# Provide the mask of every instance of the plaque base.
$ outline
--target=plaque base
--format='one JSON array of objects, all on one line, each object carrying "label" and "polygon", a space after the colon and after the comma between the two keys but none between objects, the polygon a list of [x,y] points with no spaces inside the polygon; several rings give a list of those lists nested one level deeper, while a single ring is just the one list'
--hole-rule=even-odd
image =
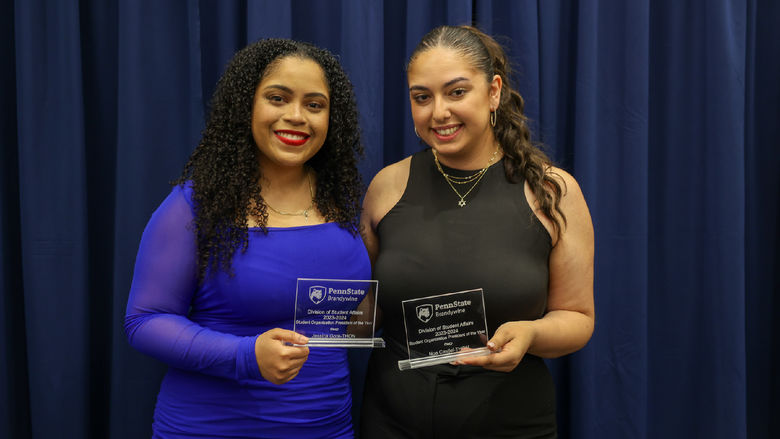
[{"label": "plaque base", "polygon": [[486,347],[466,351],[420,358],[403,360],[398,361],[398,366],[401,371],[441,364],[446,364],[461,358],[488,355],[492,353],[492,351]]},{"label": "plaque base", "polygon": [[299,345],[293,345],[296,346],[319,347],[361,348],[382,348],[386,347],[384,339],[377,337],[375,338],[340,339],[338,338],[310,338],[307,344]]}]

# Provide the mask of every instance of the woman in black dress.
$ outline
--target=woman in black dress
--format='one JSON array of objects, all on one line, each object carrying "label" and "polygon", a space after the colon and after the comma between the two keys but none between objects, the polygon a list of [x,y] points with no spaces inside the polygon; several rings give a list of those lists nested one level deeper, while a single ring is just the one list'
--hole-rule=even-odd
[{"label": "woman in black dress", "polygon": [[[503,49],[490,37],[470,26],[442,26],[428,33],[413,52],[407,68],[411,110],[417,135],[430,147],[382,170],[373,180],[364,201],[362,231],[381,289],[379,300],[388,349],[373,351],[369,366],[361,425],[363,438],[511,437],[520,438],[556,438],[554,386],[543,359],[575,352],[586,344],[594,330],[593,271],[594,238],[591,219],[582,192],[573,176],[553,166],[543,152],[531,142],[520,95],[509,86],[509,66]],[[488,326],[490,355],[462,359],[453,363],[404,371],[398,370],[397,361],[408,357],[401,304],[403,300],[482,287]]]}]

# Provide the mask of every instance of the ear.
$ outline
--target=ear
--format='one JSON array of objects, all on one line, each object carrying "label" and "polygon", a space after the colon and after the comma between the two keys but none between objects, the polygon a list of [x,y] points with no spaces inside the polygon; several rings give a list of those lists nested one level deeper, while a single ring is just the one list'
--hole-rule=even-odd
[{"label": "ear", "polygon": [[493,78],[489,85],[490,86],[489,91],[490,107],[494,110],[499,107],[500,99],[502,88],[502,79],[500,75],[496,74]]}]

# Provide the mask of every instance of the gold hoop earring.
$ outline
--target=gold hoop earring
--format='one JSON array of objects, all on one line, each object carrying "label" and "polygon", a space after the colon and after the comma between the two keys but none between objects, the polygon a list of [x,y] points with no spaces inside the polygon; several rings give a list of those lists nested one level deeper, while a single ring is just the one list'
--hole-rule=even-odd
[{"label": "gold hoop earring", "polygon": [[490,112],[489,120],[492,127],[495,127],[496,124],[497,114],[498,109],[495,110]]}]

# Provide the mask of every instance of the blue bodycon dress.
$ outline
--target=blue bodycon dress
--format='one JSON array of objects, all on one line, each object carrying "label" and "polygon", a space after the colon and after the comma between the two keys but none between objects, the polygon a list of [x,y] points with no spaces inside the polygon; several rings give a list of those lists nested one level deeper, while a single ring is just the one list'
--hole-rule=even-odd
[{"label": "blue bodycon dress", "polygon": [[361,239],[335,223],[285,228],[269,228],[266,235],[258,228],[250,228],[247,252],[236,251],[232,263],[234,277],[222,272],[210,277],[199,287],[196,280],[196,245],[192,226],[193,212],[191,187],[177,185],[154,214],[145,229],[140,245],[125,320],[125,329],[130,342],[135,348],[168,364],[169,370],[162,382],[155,410],[153,428],[155,438],[281,438],[332,438],[353,437],[351,418],[351,394],[346,350],[339,348],[311,348],[309,356],[298,376],[283,385],[275,385],[262,378],[254,355],[254,343],[257,335],[273,328],[293,329],[296,278],[369,279],[371,275],[370,263]]}]

